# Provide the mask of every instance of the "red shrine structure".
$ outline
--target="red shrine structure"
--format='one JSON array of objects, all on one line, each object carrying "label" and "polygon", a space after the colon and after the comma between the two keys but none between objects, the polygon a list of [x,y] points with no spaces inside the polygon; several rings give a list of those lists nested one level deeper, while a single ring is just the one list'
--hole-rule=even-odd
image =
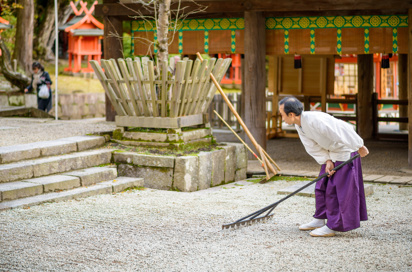
[{"label": "red shrine structure", "polygon": [[[63,70],[65,71],[75,73],[92,73],[93,71],[89,63],[90,60],[100,61],[102,53],[101,44],[101,40],[104,33],[103,28],[105,26],[92,16],[97,1],[94,2],[90,9],[87,9],[87,3],[80,1],[81,8],[78,11],[76,7],[71,1],[70,4],[75,15],[69,22],[58,29],[63,30],[68,33],[68,61],[69,59],[68,67]],[[81,68],[81,61],[87,57],[87,68]]]}]

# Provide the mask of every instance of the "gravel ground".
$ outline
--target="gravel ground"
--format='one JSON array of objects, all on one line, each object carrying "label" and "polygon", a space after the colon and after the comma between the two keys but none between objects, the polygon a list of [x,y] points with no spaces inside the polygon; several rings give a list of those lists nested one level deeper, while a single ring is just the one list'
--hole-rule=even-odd
[{"label": "gravel ground", "polygon": [[[367,199],[369,221],[362,222],[361,228],[329,238],[313,238],[306,232],[298,231],[298,225],[310,221],[314,210],[314,199],[297,196],[290,198],[275,209],[276,214],[270,221],[234,230],[221,230],[221,224],[232,222],[281,198],[276,192],[297,182],[278,181],[265,184],[256,184],[249,182],[233,186],[227,185],[193,193],[184,193],[149,189],[129,191],[113,195],[102,195],[79,200],[45,204],[25,209],[8,210],[0,213],[0,271],[412,271],[412,244],[411,213],[412,187],[402,187],[391,185],[374,185],[375,193]],[[39,119],[13,118],[0,118],[0,145],[12,145],[112,130],[116,126],[100,119],[73,121],[58,121]],[[282,168],[318,170],[318,166],[304,151],[298,139],[279,139],[268,142],[268,151]],[[364,159],[364,169],[396,174],[407,161],[403,146],[396,143],[390,147],[386,144],[369,145],[372,154]],[[374,162],[370,168],[367,158]],[[382,170],[374,167],[385,165]]]},{"label": "gravel ground", "polygon": [[269,221],[237,229],[221,230],[221,224],[232,222],[281,198],[276,191],[289,186],[296,182],[277,181],[261,185],[248,182],[242,186],[214,188],[193,193],[184,193],[148,189],[141,191],[135,190],[113,195],[101,195],[80,200],[45,204],[27,209],[8,210],[1,213],[0,230],[0,271],[7,271],[412,271],[412,231],[410,223],[412,219],[410,205],[412,198],[412,188],[384,185],[375,185],[375,194],[367,198],[369,221],[361,222],[361,228],[329,238],[311,238],[307,232],[298,231],[298,225],[309,221],[314,211],[314,198],[297,196],[290,198],[275,209],[275,216]]}]

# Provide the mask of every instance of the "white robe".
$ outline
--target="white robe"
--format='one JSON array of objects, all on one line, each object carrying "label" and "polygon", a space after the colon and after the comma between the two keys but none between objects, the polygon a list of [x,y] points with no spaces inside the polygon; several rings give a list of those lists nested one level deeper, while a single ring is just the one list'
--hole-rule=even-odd
[{"label": "white robe", "polygon": [[356,151],[364,145],[363,139],[357,134],[351,125],[328,114],[323,112],[313,111],[310,111],[301,113],[301,126],[295,125],[301,140],[307,152],[320,164],[325,164],[327,160],[338,161],[345,161],[350,159],[350,153]]}]

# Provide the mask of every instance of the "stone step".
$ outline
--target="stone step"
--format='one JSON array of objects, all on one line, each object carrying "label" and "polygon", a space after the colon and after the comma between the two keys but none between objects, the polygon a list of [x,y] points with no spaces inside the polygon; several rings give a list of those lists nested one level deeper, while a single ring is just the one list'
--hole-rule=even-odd
[{"label": "stone step", "polygon": [[117,179],[102,182],[88,187],[81,187],[60,192],[55,192],[33,196],[9,201],[5,201],[0,203],[0,210],[4,210],[21,207],[27,207],[47,202],[55,202],[81,198],[87,197],[100,194],[104,194],[117,193],[122,191],[128,188],[143,186],[144,182],[142,178],[118,177]]},{"label": "stone step", "polygon": [[32,178],[46,176],[54,174],[77,170],[110,163],[112,156],[112,150],[104,149],[99,149],[95,150],[79,152],[69,154],[23,161],[19,162],[0,165],[0,183],[15,181]]},{"label": "stone step", "polygon": [[[286,195],[290,194],[302,187],[311,182],[312,181],[307,181],[297,184],[295,184],[284,189],[279,190],[276,194],[281,194]],[[315,197],[315,187],[316,183],[314,183],[296,194],[298,196]],[[364,186],[365,196],[369,196],[373,194],[374,190],[372,184],[364,184]]]},{"label": "stone step", "polygon": [[99,147],[103,145],[106,141],[105,136],[76,136],[50,141],[35,142],[33,143],[0,147],[0,163],[2,164],[37,158],[49,156],[59,155],[91,149]]},{"label": "stone step", "polygon": [[0,202],[3,201],[13,200],[26,197],[52,192],[71,189],[82,186],[89,186],[103,181],[115,179],[117,176],[117,171],[115,168],[101,167],[95,167],[93,168],[82,169],[76,171],[63,173],[58,175],[52,175],[38,178],[26,179],[19,181],[4,183],[0,183]]}]

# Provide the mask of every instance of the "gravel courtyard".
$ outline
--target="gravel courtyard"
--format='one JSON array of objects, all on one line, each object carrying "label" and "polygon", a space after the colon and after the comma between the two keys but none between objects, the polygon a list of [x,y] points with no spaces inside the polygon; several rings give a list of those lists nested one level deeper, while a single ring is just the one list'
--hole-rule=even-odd
[{"label": "gravel courtyard", "polygon": [[411,210],[412,188],[389,185],[375,185],[375,193],[367,198],[369,221],[362,222],[361,228],[329,238],[312,238],[307,232],[299,231],[298,225],[312,219],[314,198],[297,196],[290,198],[275,209],[276,215],[269,221],[233,230],[221,230],[221,223],[229,223],[282,198],[276,191],[289,186],[297,182],[280,181],[260,184],[245,181],[232,186],[228,185],[192,193],[184,193],[149,189],[128,191],[113,195],[101,195],[80,200],[45,204],[27,209],[8,210],[1,213],[0,230],[0,271],[7,271],[412,271],[412,245]]},{"label": "gravel courtyard", "polygon": [[[244,181],[191,193],[186,193],[148,189],[128,191],[112,195],[102,195],[79,200],[45,204],[25,209],[6,210],[0,213],[0,271],[412,271],[412,186],[373,184],[375,193],[367,198],[369,220],[361,223],[361,228],[329,238],[313,238],[306,232],[298,231],[298,226],[311,220],[314,209],[314,198],[295,196],[280,204],[275,210],[275,216],[270,221],[234,230],[221,230],[221,224],[232,222],[272,203],[283,197],[276,192],[299,182],[284,180],[262,184]],[[114,129],[114,124],[98,120],[60,121],[20,118],[0,118],[0,145],[10,145],[55,139]],[[370,157],[365,157],[365,172],[397,174],[407,163],[407,151],[401,143],[393,145],[373,143]],[[311,159],[304,156],[294,156],[304,148],[296,144],[296,139],[281,139],[268,142],[268,150],[282,168],[315,170],[319,168]]]}]

